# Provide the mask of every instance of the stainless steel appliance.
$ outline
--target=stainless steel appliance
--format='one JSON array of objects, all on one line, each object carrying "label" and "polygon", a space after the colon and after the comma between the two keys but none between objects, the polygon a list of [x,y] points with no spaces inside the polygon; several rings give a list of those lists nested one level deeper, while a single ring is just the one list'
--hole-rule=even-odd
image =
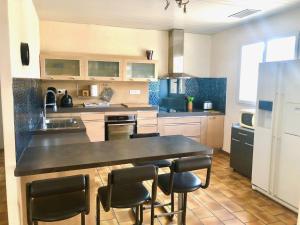
[{"label": "stainless steel appliance", "polygon": [[205,101],[203,105],[203,109],[206,110],[211,110],[213,107],[213,103],[210,101]]},{"label": "stainless steel appliance", "polygon": [[105,116],[105,140],[112,140],[125,139],[129,139],[131,134],[136,134],[137,132],[137,124],[136,115],[118,115],[116,116]]}]

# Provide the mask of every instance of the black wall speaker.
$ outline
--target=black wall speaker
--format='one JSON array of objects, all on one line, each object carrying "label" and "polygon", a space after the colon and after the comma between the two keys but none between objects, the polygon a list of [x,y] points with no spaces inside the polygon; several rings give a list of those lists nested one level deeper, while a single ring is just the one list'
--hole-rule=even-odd
[{"label": "black wall speaker", "polygon": [[29,47],[28,43],[21,43],[20,47],[21,57],[22,65],[27,66],[29,65],[30,59],[30,54]]}]

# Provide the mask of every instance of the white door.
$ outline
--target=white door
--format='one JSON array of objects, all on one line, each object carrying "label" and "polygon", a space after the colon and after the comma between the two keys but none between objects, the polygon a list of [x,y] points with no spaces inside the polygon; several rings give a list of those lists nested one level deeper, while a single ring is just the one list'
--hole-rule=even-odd
[{"label": "white door", "polygon": [[300,199],[300,162],[299,164],[300,156],[300,137],[293,135],[283,134],[281,140],[281,145],[280,149],[278,153],[277,164],[275,176],[275,195],[282,200],[288,203],[297,209]]}]

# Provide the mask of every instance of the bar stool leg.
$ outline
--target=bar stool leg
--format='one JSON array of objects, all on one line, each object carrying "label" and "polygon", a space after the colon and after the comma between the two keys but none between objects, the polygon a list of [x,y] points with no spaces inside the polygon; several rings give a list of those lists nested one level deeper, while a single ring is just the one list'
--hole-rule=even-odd
[{"label": "bar stool leg", "polygon": [[182,220],[182,224],[185,225],[186,225],[186,216],[187,202],[187,193],[184,193],[183,206]]},{"label": "bar stool leg", "polygon": [[97,194],[96,201],[96,225],[100,225],[100,204],[99,197]]},{"label": "bar stool leg", "polygon": [[85,225],[85,214],[83,213],[81,213],[81,225]]},{"label": "bar stool leg", "polygon": [[[174,208],[175,203],[174,196],[174,192],[172,192],[171,195],[171,212],[174,212],[175,210],[175,206]],[[172,214],[171,216],[170,214],[170,219],[173,220],[174,216],[174,214]]]},{"label": "bar stool leg", "polygon": [[143,204],[141,204],[140,207],[140,225],[142,225],[143,221]]},{"label": "bar stool leg", "polygon": [[136,206],[135,219],[135,225],[139,225],[139,206]]}]

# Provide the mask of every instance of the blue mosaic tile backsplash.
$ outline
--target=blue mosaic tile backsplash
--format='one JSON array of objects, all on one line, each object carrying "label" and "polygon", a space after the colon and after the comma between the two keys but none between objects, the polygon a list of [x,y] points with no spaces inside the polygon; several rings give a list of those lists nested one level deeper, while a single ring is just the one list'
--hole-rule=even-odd
[{"label": "blue mosaic tile backsplash", "polygon": [[31,135],[30,131],[36,128],[39,122],[42,103],[42,93],[40,80],[36,79],[26,79],[14,78],[13,81],[14,108],[14,115],[15,135],[16,155],[17,162],[23,152],[27,147],[31,139]]},{"label": "blue mosaic tile backsplash", "polygon": [[193,78],[185,80],[185,94],[169,94],[169,80],[163,79],[156,82],[149,82],[149,103],[152,105],[164,107],[175,107],[183,109],[186,105],[185,96],[192,96],[195,98],[194,103],[194,108],[202,111],[204,101],[212,101],[214,110],[220,111],[225,113],[226,107],[226,92],[227,78]]}]

